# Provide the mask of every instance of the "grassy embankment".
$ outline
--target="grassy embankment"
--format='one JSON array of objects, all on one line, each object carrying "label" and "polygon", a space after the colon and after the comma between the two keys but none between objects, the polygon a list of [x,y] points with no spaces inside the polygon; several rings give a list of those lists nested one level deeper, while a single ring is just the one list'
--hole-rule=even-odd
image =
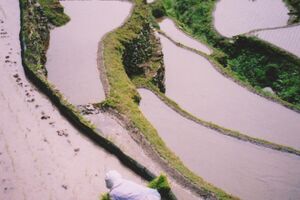
[{"label": "grassy embankment", "polygon": [[64,9],[59,2],[60,1],[54,0],[38,0],[42,8],[44,15],[46,16],[50,23],[54,25],[55,26],[61,26],[67,23],[70,19],[65,13],[64,15]]},{"label": "grassy embankment", "polygon": [[[210,0],[206,1],[202,0],[196,1],[186,0],[182,1],[176,0],[163,0],[157,2],[157,10],[160,10],[176,21],[177,25],[190,35],[214,48],[214,52],[210,59],[219,63],[220,68],[223,72],[251,90],[270,99],[274,100],[292,109],[300,111],[300,59],[293,55],[284,51],[277,47],[254,37],[238,36],[231,39],[226,38],[218,34],[215,30],[213,24],[213,13],[216,0]],[[271,87],[276,93],[276,95],[262,91],[266,87]],[[297,5],[292,3],[289,5]]]},{"label": "grassy embankment", "polygon": [[63,8],[58,1],[43,1],[45,0],[38,1],[34,1],[31,3],[26,0],[20,0],[21,11],[22,33],[21,37],[23,42],[23,46],[26,47],[23,52],[25,60],[24,61],[29,69],[38,73],[42,78],[42,75],[47,75],[47,72],[44,66],[46,62],[46,52],[48,48],[49,38],[49,33],[50,35],[48,24],[49,23],[55,26],[62,26],[70,20],[68,16],[63,13]]},{"label": "grassy embankment", "polygon": [[[106,73],[110,88],[107,98],[101,105],[104,108],[108,107],[114,109],[127,118],[132,127],[136,127],[139,131],[149,142],[153,148],[160,156],[163,159],[174,169],[195,185],[198,189],[198,193],[205,197],[215,196],[219,199],[233,199],[235,198],[208,183],[185,167],[184,165],[174,153],[169,150],[159,136],[157,132],[154,128],[143,115],[139,109],[138,104],[140,97],[134,84],[148,84],[154,87],[158,90],[157,85],[153,80],[153,76],[147,76],[149,67],[144,67],[144,63],[149,64],[150,54],[151,51],[143,51],[142,48],[137,48],[132,47],[132,41],[142,41],[147,38],[147,34],[143,31],[151,21],[151,16],[147,7],[142,0],[135,0],[135,6],[132,12],[132,16],[128,20],[122,27],[111,33],[106,36],[103,41],[104,50],[103,55],[104,62]],[[135,51],[127,55],[126,48],[128,48]],[[155,69],[161,69],[163,72],[163,68],[160,63]],[[142,56],[141,61],[136,60],[140,56]],[[159,50],[156,58],[160,57]],[[133,66],[133,69],[128,69],[129,66]],[[137,45],[141,47],[144,45],[143,44]],[[128,65],[126,63],[133,63],[134,64]],[[164,81],[162,76],[160,81]],[[164,90],[160,88],[162,92]]]},{"label": "grassy embankment", "polygon": [[[68,22],[69,18],[63,12],[63,8],[58,1],[40,1],[39,5],[36,0],[20,0],[21,20],[21,28],[20,37],[22,52],[22,62],[26,75],[42,92],[46,94],[59,110],[75,127],[79,129],[81,133],[85,135],[95,143],[114,155],[126,166],[146,180],[150,181],[154,179],[155,175],[149,171],[149,170],[127,155],[113,143],[106,138],[102,137],[100,133],[96,131],[95,127],[80,114],[76,107],[69,103],[57,89],[47,81],[47,75],[45,67],[46,59],[46,52],[48,48],[50,33],[49,23],[52,26],[61,26]],[[46,11],[43,9],[47,7]]]}]

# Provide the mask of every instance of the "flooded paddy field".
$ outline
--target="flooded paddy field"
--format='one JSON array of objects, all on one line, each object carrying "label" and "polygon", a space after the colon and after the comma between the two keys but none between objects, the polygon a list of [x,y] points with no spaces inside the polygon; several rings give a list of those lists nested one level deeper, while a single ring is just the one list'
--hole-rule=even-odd
[{"label": "flooded paddy field", "polygon": [[51,36],[49,49],[47,53],[47,62],[46,67],[48,71],[48,78],[51,83],[55,84],[58,89],[69,99],[71,103],[78,105],[80,104],[95,103],[99,102],[105,99],[103,88],[100,79],[99,71],[97,67],[97,57],[98,45],[104,35],[109,32],[118,27],[123,23],[130,12],[132,4],[126,1],[62,1],[61,3],[65,8],[66,14],[70,16],[71,21],[64,26],[51,31]]},{"label": "flooded paddy field", "polygon": [[210,54],[212,53],[211,48],[210,50],[207,46],[192,38],[178,29],[175,24],[171,19],[165,18],[167,19],[165,19],[159,23],[160,29],[168,36],[173,40],[186,46],[193,48],[197,50],[205,53],[209,55]]},{"label": "flooded paddy field", "polygon": [[278,104],[257,95],[240,86],[233,81],[225,77],[215,69],[209,61],[202,57],[190,51],[178,47],[161,35],[161,39],[166,69],[166,95],[175,101],[184,109],[196,116],[200,118],[234,130],[236,130],[251,136],[265,139],[276,143],[285,145],[300,149],[300,114],[286,108]]},{"label": "flooded paddy field", "polygon": [[252,34],[256,36],[261,39],[271,43],[295,55],[299,57],[300,57],[300,25],[295,26],[271,30],[265,30],[256,32]]},{"label": "flooded paddy field", "polygon": [[141,88],[139,92],[142,97],[140,108],[149,121],[153,124],[169,148],[176,153],[179,157],[189,168],[209,182],[223,189],[228,192],[238,196],[242,199],[298,199],[300,195],[300,157],[260,147],[222,135],[210,129],[204,127],[184,118],[171,109],[158,99],[154,94],[149,91]]},{"label": "flooded paddy field", "polygon": [[215,28],[220,34],[225,36],[230,37],[244,33],[248,32],[255,29],[266,28],[288,25],[287,24],[289,18],[288,13],[289,12],[287,8],[282,0],[258,0],[254,1],[250,0],[220,0],[216,5],[214,16],[214,24]]}]

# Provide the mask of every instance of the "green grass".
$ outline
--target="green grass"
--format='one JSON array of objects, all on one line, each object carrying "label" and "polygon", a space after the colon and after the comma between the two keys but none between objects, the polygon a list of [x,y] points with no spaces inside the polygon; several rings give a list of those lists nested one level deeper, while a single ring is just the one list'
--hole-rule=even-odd
[{"label": "green grass", "polygon": [[60,4],[58,0],[38,0],[41,6],[45,16],[47,17],[50,23],[56,26],[61,26],[65,24],[70,20],[69,16],[68,16],[64,13],[64,9],[62,5]]},{"label": "green grass", "polygon": [[110,200],[109,194],[107,193],[106,193],[102,195],[101,196],[100,200]]},{"label": "green grass", "polygon": [[161,175],[159,176],[150,182],[148,185],[149,188],[157,189],[159,191],[170,191],[170,186],[167,179],[166,175]]},{"label": "green grass", "polygon": [[271,87],[281,99],[296,105],[300,107],[300,60],[281,51],[272,46],[253,37],[247,37],[241,36],[236,38],[234,45],[234,50],[230,52],[229,56],[228,67],[242,79],[247,80],[251,85],[261,87],[259,88]]}]

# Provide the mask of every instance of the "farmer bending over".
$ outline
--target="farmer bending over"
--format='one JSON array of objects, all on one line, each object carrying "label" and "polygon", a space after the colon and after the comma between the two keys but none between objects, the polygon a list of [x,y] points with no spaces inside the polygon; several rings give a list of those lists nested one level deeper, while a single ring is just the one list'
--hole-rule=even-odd
[{"label": "farmer bending over", "polygon": [[142,186],[130,181],[123,179],[121,175],[116,171],[112,170],[107,173],[105,178],[106,186],[110,190],[109,195],[111,199],[112,200],[161,200],[160,194],[159,194],[157,190],[149,188]]}]

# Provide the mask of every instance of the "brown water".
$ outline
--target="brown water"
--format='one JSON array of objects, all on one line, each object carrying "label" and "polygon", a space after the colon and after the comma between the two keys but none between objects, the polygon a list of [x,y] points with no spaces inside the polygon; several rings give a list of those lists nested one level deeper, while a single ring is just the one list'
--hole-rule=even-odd
[{"label": "brown water", "polygon": [[167,18],[168,19],[165,19],[161,22],[159,24],[160,27],[163,32],[164,32],[170,37],[174,40],[178,42],[187,46],[203,52],[207,54],[211,54],[212,52],[207,46],[192,38],[184,33],[176,27],[175,23],[171,20]]},{"label": "brown water", "polygon": [[149,91],[141,88],[139,91],[142,97],[140,108],[149,121],[151,122],[158,131],[160,135],[170,149],[176,153],[185,164],[197,174],[204,178],[207,181],[227,191],[244,199],[250,199],[265,200],[270,199],[274,200],[291,199],[295,200],[300,198],[300,157],[256,146],[250,143],[244,142],[222,135],[195,123],[182,117],[168,107]]},{"label": "brown water", "polygon": [[102,85],[99,76],[96,59],[97,57],[98,43],[106,33],[121,25],[129,14],[132,6],[129,2],[121,1],[62,1],[66,13],[71,17],[71,21],[66,25],[51,31],[50,47],[47,54],[48,59],[47,63],[48,77],[50,81],[56,85],[59,90],[75,105],[99,102],[105,99]]},{"label": "brown water", "polygon": [[220,74],[206,59],[189,51],[178,47],[161,35],[161,40],[163,49],[166,72],[166,95],[177,102],[184,109],[204,120],[213,122],[224,127],[240,131],[251,136],[265,139],[270,141],[300,149],[300,114],[297,113],[248,91],[234,82]]},{"label": "brown water", "polygon": [[20,28],[19,0],[0,0],[0,8],[4,9],[6,17],[0,14],[0,32],[5,34],[0,36],[0,150],[0,200],[7,200],[32,199],[30,200],[46,199],[84,200],[88,199],[99,199],[100,194],[108,191],[105,187],[104,177],[107,170],[116,169],[125,177],[141,184],[146,184],[130,170],[122,165],[115,157],[85,138],[69,123],[60,114],[47,98],[38,92],[25,77],[24,71],[21,63],[19,34]]},{"label": "brown water", "polygon": [[298,26],[273,30],[260,31],[253,34],[255,35],[262,39],[267,41],[285,50],[290,52],[299,57],[300,57],[300,25]]},{"label": "brown water", "polygon": [[254,0],[256,1],[248,0],[220,0],[216,5],[216,9],[214,13],[214,24],[217,31],[221,34],[225,36],[229,37],[251,31],[255,29],[262,28],[281,26],[286,25],[289,18],[288,13],[289,12],[282,0]]}]

